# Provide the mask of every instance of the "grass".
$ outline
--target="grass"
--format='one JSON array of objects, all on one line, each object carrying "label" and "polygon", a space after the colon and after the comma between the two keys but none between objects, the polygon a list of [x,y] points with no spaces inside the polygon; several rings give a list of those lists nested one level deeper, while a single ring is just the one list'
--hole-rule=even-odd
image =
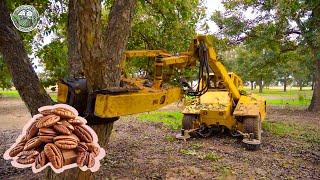
[{"label": "grass", "polygon": [[5,97],[9,97],[20,98],[20,97],[19,93],[15,90],[0,90],[0,95],[1,95]]},{"label": "grass", "polygon": [[212,152],[208,153],[204,156],[204,159],[214,162],[218,161],[220,158],[218,155]]},{"label": "grass", "polygon": [[282,88],[276,87],[272,87],[268,89],[263,89],[263,92],[261,93],[258,92],[258,89],[250,90],[249,86],[244,88],[247,92],[258,94],[262,96],[267,99],[266,100],[268,105],[283,106],[307,106],[310,104],[313,92],[310,87],[307,87],[301,91],[298,89],[294,87],[290,88],[289,87],[285,93]]},{"label": "grass", "polygon": [[139,115],[138,118],[140,120],[144,122],[146,121],[162,123],[167,127],[173,130],[177,130],[181,129],[181,123],[183,116],[183,114],[179,112],[150,112],[152,113],[147,113]]},{"label": "grass", "polygon": [[[19,98],[20,98],[20,96],[17,90],[0,90],[0,95],[4,96],[4,97]],[[50,93],[50,97],[55,101],[57,101],[57,97],[56,93]]]},{"label": "grass", "polygon": [[216,179],[220,180],[231,179],[237,179],[234,177],[234,173],[231,167],[229,166],[231,165],[224,164],[213,162],[212,161],[212,165],[211,167],[214,172],[219,172],[220,174],[221,175],[216,178]]},{"label": "grass", "polygon": [[275,88],[263,89],[263,92],[261,93],[257,92],[259,91],[258,89],[250,90],[249,88],[245,87],[244,89],[249,92],[250,92],[262,95],[263,96],[271,96],[275,95],[288,96],[295,96],[299,94],[307,96],[311,96],[312,94],[312,90],[310,89],[306,89],[301,91],[297,89],[287,89],[287,91],[285,92],[281,89]]},{"label": "grass", "polygon": [[277,122],[269,121],[264,121],[262,124],[263,131],[264,130],[279,136],[289,136],[294,138],[297,139],[311,143],[319,144],[320,146],[320,135],[317,130],[316,128],[310,126],[294,124],[292,123]]},{"label": "grass", "polygon": [[276,105],[281,106],[285,105],[290,106],[308,106],[310,104],[311,100],[311,99],[304,100],[292,99],[266,99],[268,105]]},{"label": "grass", "polygon": [[170,135],[166,135],[165,138],[168,142],[172,142],[176,141],[176,138],[174,136]]},{"label": "grass", "polygon": [[203,146],[202,144],[196,143],[191,145],[192,149],[197,150],[201,149]]},{"label": "grass", "polygon": [[189,156],[194,156],[198,158],[199,159],[204,160],[208,160],[212,162],[216,162],[220,160],[222,158],[216,154],[217,153],[211,152],[206,153],[198,151],[192,147],[191,149],[181,149],[180,152],[181,154]]},{"label": "grass", "polygon": [[295,126],[290,124],[288,124],[281,122],[275,122],[265,121],[263,122],[262,123],[262,127],[263,129],[276,135],[282,136],[290,134],[295,130]]},{"label": "grass", "polygon": [[180,153],[184,155],[196,156],[198,154],[194,149],[188,150],[190,149],[182,149],[181,148]]}]

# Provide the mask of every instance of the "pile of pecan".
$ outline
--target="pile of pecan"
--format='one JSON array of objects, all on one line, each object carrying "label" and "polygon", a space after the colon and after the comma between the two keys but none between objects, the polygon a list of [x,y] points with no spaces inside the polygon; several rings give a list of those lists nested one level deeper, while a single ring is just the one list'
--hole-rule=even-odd
[{"label": "pile of pecan", "polygon": [[67,165],[75,163],[80,167],[92,168],[95,164],[95,158],[98,156],[101,149],[97,142],[93,142],[93,137],[92,130],[90,131],[85,119],[78,116],[77,112],[76,112],[64,107],[46,106],[46,108],[40,108],[39,111],[40,115],[36,118],[26,130],[24,135],[9,152],[9,156],[18,164],[27,165],[32,164],[37,169],[41,168],[50,163],[55,169],[59,169]]}]

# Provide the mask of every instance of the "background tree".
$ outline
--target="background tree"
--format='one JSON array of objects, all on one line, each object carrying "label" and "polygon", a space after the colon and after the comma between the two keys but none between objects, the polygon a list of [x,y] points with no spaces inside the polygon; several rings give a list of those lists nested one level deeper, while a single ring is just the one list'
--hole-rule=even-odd
[{"label": "background tree", "polygon": [[[212,18],[217,23],[221,30],[220,36],[227,39],[232,44],[244,42],[246,44],[251,44],[255,42],[258,45],[267,41],[267,45],[273,49],[274,45],[280,44],[278,49],[280,53],[282,53],[296,49],[296,45],[302,46],[307,45],[311,52],[315,66],[315,79],[316,79],[311,103],[308,110],[315,111],[320,111],[320,55],[319,45],[320,1],[246,1],[238,1],[232,0],[230,1],[222,1],[226,9],[225,13],[216,12]],[[247,18],[245,14],[251,14],[252,17]]]},{"label": "background tree", "polygon": [[[172,53],[178,53],[187,50],[192,40],[196,35],[196,24],[202,20],[205,16],[205,8],[202,0],[180,0],[176,1],[164,0],[155,0],[151,1],[147,0],[145,1],[141,1],[137,5],[135,17],[133,21],[132,32],[129,38],[128,49],[162,49],[170,51]],[[136,58],[133,60],[126,61],[126,72],[130,74],[139,73],[141,74],[152,71],[149,67],[153,65],[154,59],[142,58]]]},{"label": "background tree", "polygon": [[0,58],[0,89],[1,87],[4,91],[4,89],[8,89],[12,87],[12,81],[11,76],[7,67],[1,55]]},{"label": "background tree", "polygon": [[292,74],[296,83],[300,90],[301,91],[304,86],[313,86],[313,83],[311,83],[315,80],[313,79],[315,70],[314,69],[314,65],[309,49],[299,47],[294,53],[295,53],[295,60],[293,64],[293,69]]},{"label": "background tree", "polygon": [[17,89],[22,99],[25,103],[32,115],[37,114],[37,109],[42,106],[47,105],[52,103],[51,99],[42,86],[32,66],[32,64],[28,56],[22,40],[19,34],[16,29],[13,25],[10,18],[10,14],[7,7],[8,5],[5,1],[1,1],[0,4],[0,51],[7,66],[12,77],[15,88]]},{"label": "background tree", "polygon": [[75,75],[76,74],[72,74],[78,71],[76,70],[72,71],[68,71],[68,52],[67,43],[63,40],[57,38],[57,39],[52,40],[52,42],[44,46],[40,49],[37,51],[36,55],[40,60],[40,66],[42,66],[45,70],[39,75],[43,85],[46,87],[48,87],[56,84],[60,78],[62,78],[68,76],[68,73]]}]

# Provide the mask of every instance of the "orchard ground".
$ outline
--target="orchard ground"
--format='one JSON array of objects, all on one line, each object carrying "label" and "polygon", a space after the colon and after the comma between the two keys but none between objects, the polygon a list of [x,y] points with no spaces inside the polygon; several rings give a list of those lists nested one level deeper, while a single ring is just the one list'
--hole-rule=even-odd
[{"label": "orchard ground", "polygon": [[[260,179],[320,179],[320,115],[304,111],[311,99],[312,92],[309,88],[302,91],[290,87],[286,93],[279,88],[264,89],[262,94],[267,100],[267,119],[263,124],[263,142],[261,150],[253,152],[246,151],[241,145],[241,140],[231,137],[227,134],[220,134],[213,137],[202,139],[192,139],[185,142],[175,139],[175,134],[180,131],[182,114],[178,112],[182,106],[178,103],[168,106],[155,112],[146,113],[130,116],[121,117],[115,124],[107,150],[107,156],[102,160],[103,165],[96,175],[98,180],[107,178],[114,179],[150,179],[154,178],[171,179],[245,179],[249,178]],[[0,130],[0,152],[1,156],[19,134],[23,125],[31,117],[16,91],[0,91],[0,119],[1,123]],[[0,179],[43,179],[44,173],[35,174],[29,169],[17,169],[12,167],[9,162],[0,159]],[[50,93],[55,98],[54,93]]]}]

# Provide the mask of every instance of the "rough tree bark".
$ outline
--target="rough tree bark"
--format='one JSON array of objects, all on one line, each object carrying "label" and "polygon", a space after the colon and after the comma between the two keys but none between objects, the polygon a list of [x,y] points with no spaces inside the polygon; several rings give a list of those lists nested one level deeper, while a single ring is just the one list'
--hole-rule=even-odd
[{"label": "rough tree bark", "polygon": [[309,111],[318,112],[320,112],[320,48],[318,49],[314,48],[313,51],[313,55],[315,62],[315,73],[314,78],[315,76],[313,91],[312,99],[310,104],[308,108]]},{"label": "rough tree bark", "polygon": [[263,92],[263,80],[261,76],[259,80],[258,79],[259,93],[261,93]]},{"label": "rough tree bark", "polygon": [[319,31],[320,23],[320,6],[315,6],[312,10],[310,18],[312,19],[311,21],[312,25],[307,28],[304,26],[299,16],[298,15],[295,21],[301,31],[301,35],[306,39],[307,44],[311,50],[313,60],[315,64],[314,82],[312,99],[307,111],[320,112],[320,50],[319,41],[314,37],[319,37],[320,33]]},{"label": "rough tree bark", "polygon": [[[80,18],[77,28],[77,35],[79,42],[78,48],[85,76],[88,83],[89,92],[110,87],[116,87],[120,85],[120,73],[119,64],[126,46],[131,28],[131,23],[136,2],[136,0],[114,0],[110,13],[107,28],[104,35],[106,40],[102,42],[101,19],[101,0],[85,0],[83,1],[76,1],[76,12]],[[47,178],[52,179],[92,179],[93,175],[90,171],[82,172],[78,167],[59,174],[55,174],[51,172],[47,173]],[[94,129],[98,136],[100,145],[106,148],[113,126],[113,122],[105,120],[109,123],[94,125],[89,125]]]},{"label": "rough tree bark", "polygon": [[4,58],[4,60],[12,76],[14,85],[18,91],[22,99],[25,103],[28,109],[32,115],[38,114],[37,110],[39,107],[53,103],[50,97],[46,92],[40,82],[38,77],[33,68],[30,60],[24,47],[23,42],[20,36],[15,27],[14,27],[10,18],[9,12],[5,3],[5,1],[0,1],[0,51]]},{"label": "rough tree bark", "polygon": [[[103,59],[105,63],[103,68],[104,72],[103,81],[105,82],[109,82],[108,86],[119,86],[121,73],[119,66],[126,46],[131,29],[131,24],[135,6],[136,6],[136,0],[118,0],[112,7],[109,15],[109,19],[107,28],[104,35],[105,39],[104,44],[105,45],[103,55]],[[115,65],[109,66],[114,63]]]},{"label": "rough tree bark", "polygon": [[78,77],[82,75],[83,74],[81,61],[80,60],[80,55],[78,47],[79,42],[77,34],[78,30],[77,28],[79,20],[79,16],[76,12],[76,0],[69,0],[68,9],[68,22],[67,26],[68,52],[69,77]]},{"label": "rough tree bark", "polygon": [[285,75],[284,80],[284,89],[283,89],[285,93],[287,90],[287,75]]},{"label": "rough tree bark", "polygon": [[298,82],[299,87],[299,91],[302,91],[303,86],[303,82],[304,81],[300,80]]}]

